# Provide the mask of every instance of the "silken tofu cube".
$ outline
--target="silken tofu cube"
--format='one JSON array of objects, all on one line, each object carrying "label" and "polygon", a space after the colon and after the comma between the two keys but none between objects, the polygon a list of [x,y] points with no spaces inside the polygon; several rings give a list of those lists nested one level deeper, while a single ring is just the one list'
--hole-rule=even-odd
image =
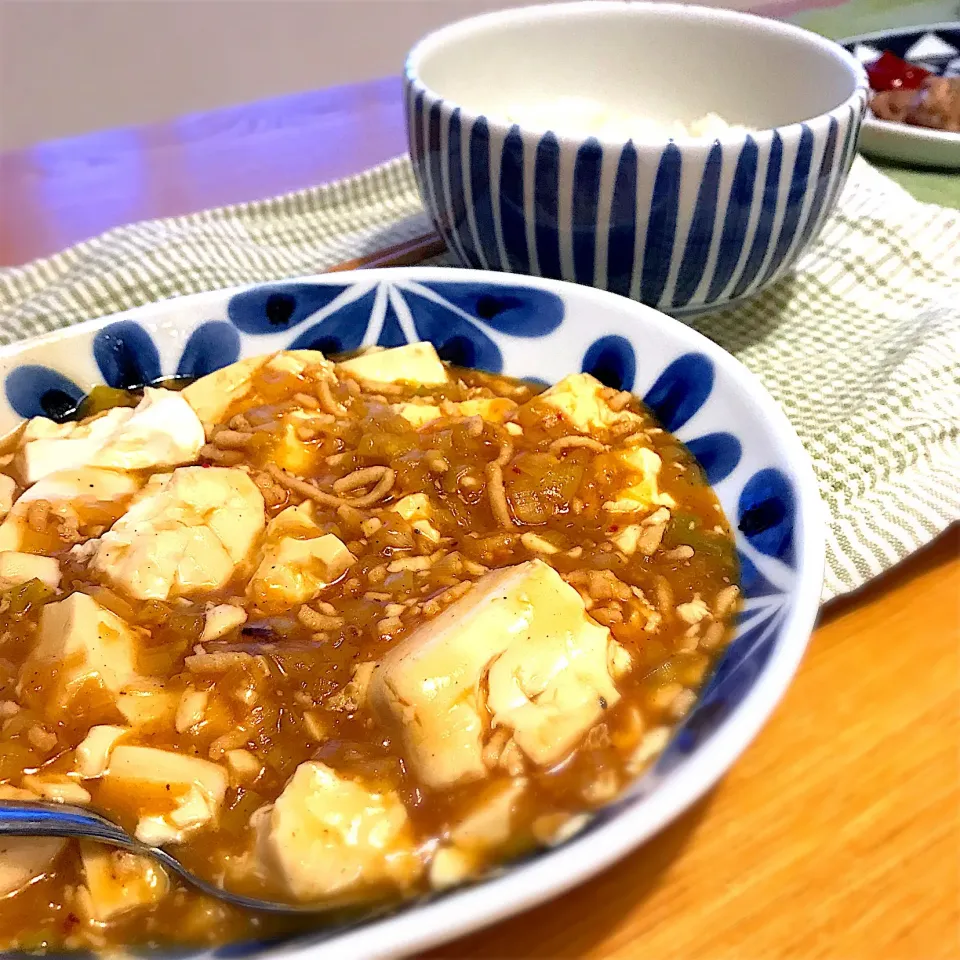
[{"label": "silken tofu cube", "polygon": [[94,779],[99,777],[108,769],[110,754],[117,743],[130,729],[114,725],[97,725],[90,728],[84,739],[75,749],[75,770],[84,779]]},{"label": "silken tofu cube", "polygon": [[488,773],[483,747],[493,730],[503,726],[530,763],[549,767],[565,757],[593,725],[621,698],[613,679],[629,668],[629,655],[611,636],[609,630],[588,618],[580,595],[543,561],[533,560],[485,574],[465,596],[416,630],[386,655],[374,672],[368,693],[372,709],[403,744],[406,758],[426,787],[439,789],[482,778]]},{"label": "silken tofu cube", "polygon": [[248,558],[265,526],[264,502],[258,488],[244,471],[237,468],[180,467],[170,474],[155,474],[130,508],[99,541],[90,568],[104,576],[115,587],[132,598],[165,600],[172,596],[192,596],[221,589]]},{"label": "silken tofu cube", "polygon": [[143,842],[152,845],[183,842],[190,834],[217,820],[228,784],[228,773],[217,764],[196,757],[151,747],[119,745],[111,751],[108,768],[102,777],[112,799],[119,799],[140,815],[135,835]]},{"label": "silken tofu cube", "polygon": [[122,470],[141,470],[166,468],[195,461],[204,442],[204,430],[194,411],[178,392],[147,387],[137,409],[115,407],[91,420],[79,423],[56,424],[42,418],[31,420],[24,432],[16,461],[21,480],[26,484],[32,484],[53,473],[90,466]]},{"label": "silken tofu cube", "polygon": [[0,522],[10,513],[16,498],[17,484],[13,478],[5,474],[0,474]]},{"label": "silken tofu cube", "polygon": [[604,385],[590,374],[580,373],[567,376],[529,402],[537,406],[548,405],[563,415],[564,419],[579,432],[586,434],[603,434],[609,426],[617,420],[620,414],[612,409],[603,397]]},{"label": "silken tofu cube", "polygon": [[241,627],[247,621],[247,612],[241,607],[229,604],[208,604],[205,613],[204,625],[200,640],[203,643],[214,641]]},{"label": "silken tofu cube", "polygon": [[414,532],[426,542],[432,544],[437,544],[441,539],[441,534],[431,522],[434,512],[430,499],[426,494],[417,493],[404,496],[387,508],[392,512],[397,513],[410,523]]},{"label": "silken tofu cube", "polygon": [[190,405],[205,427],[218,423],[233,404],[245,396],[250,390],[254,376],[263,365],[264,358],[259,356],[244,359],[203,376],[184,388],[182,395]]},{"label": "silken tofu cube", "polygon": [[444,838],[436,850],[430,863],[429,878],[432,887],[439,889],[457,884],[479,871],[489,859],[489,855],[499,850],[504,852],[514,836],[515,818],[529,786],[523,777],[510,780],[496,779],[485,785],[477,798],[459,820],[450,825]]},{"label": "silken tofu cube", "polygon": [[54,837],[2,837],[0,841],[0,898],[13,894],[42,877],[54,867],[56,859],[67,844],[67,840]]},{"label": "silken tofu cube", "polygon": [[59,424],[42,417],[33,418],[26,424],[14,462],[18,477],[28,487],[50,474],[92,466],[95,456],[116,432],[130,419],[132,412],[129,408],[116,407],[85,424],[70,422]]},{"label": "silken tofu cube", "polygon": [[674,507],[676,502],[667,494],[659,490],[659,476],[662,465],[661,457],[652,449],[641,445],[634,445],[619,453],[620,459],[635,475],[627,486],[618,493],[615,500],[608,501],[603,504],[605,510],[612,513],[647,513],[659,506]]},{"label": "silken tofu cube", "polygon": [[[449,404],[445,409],[450,417],[471,417],[478,416],[491,423],[503,423],[517,412],[518,406],[514,401],[500,397],[474,399]],[[392,409],[417,429],[444,415],[444,411],[436,404],[409,401],[392,405]]]},{"label": "silken tofu cube", "polygon": [[392,411],[401,416],[417,430],[421,427],[441,417],[443,413],[437,404],[424,403],[404,402],[392,405]]},{"label": "silken tofu cube", "polygon": [[434,385],[447,382],[449,377],[432,344],[428,342],[417,342],[386,350],[372,350],[338,364],[341,371],[354,375],[363,380],[378,382],[406,382],[425,385]]},{"label": "silken tofu cube", "polygon": [[327,534],[307,541],[286,538],[268,547],[250,583],[248,594],[262,610],[278,612],[309,601],[317,597],[325,587],[337,580],[356,559],[335,535]]},{"label": "silken tofu cube", "polygon": [[36,551],[38,545],[46,549],[61,549],[62,545],[54,535],[33,532],[27,521],[30,505],[37,501],[46,501],[53,505],[69,502],[81,514],[93,508],[100,514],[118,516],[126,504],[140,489],[142,482],[138,476],[117,471],[91,467],[84,467],[73,470],[63,470],[44,477],[21,494],[0,526],[0,551],[23,551],[28,543],[30,551]]},{"label": "silken tofu cube", "polygon": [[314,599],[330,584],[336,581],[355,562],[355,558],[334,534],[323,534],[313,518],[313,505],[307,502],[299,506],[286,508],[268,524],[260,561],[248,585],[247,596],[264,612],[279,612]]},{"label": "silken tofu cube", "polygon": [[65,710],[74,696],[86,683],[96,683],[115,697],[122,688],[137,678],[136,664],[137,634],[126,622],[83,593],[75,593],[60,602],[46,604],[42,609],[39,625],[39,642],[21,669],[20,678],[21,687],[30,684],[32,675],[56,669],[57,673],[57,707]]},{"label": "silken tofu cube", "polygon": [[204,429],[196,414],[181,393],[171,390],[146,387],[141,401],[117,431],[90,461],[91,465],[121,470],[156,470],[195,462],[205,441]]},{"label": "silken tofu cube", "polygon": [[92,920],[102,923],[109,922],[127,912],[152,905],[162,899],[169,889],[169,882],[162,868],[151,858],[89,842],[80,842],[80,849],[84,882],[87,895],[82,901]]},{"label": "silken tofu cube", "polygon": [[59,585],[61,576],[59,563],[56,558],[11,551],[1,551],[0,556],[0,590],[24,584],[36,579],[55,592]]},{"label": "silken tofu cube", "polygon": [[215,371],[195,381],[183,390],[182,394],[206,428],[221,421],[233,404],[244,398],[250,391],[256,377],[265,371],[283,376],[300,376],[312,367],[327,371],[331,366],[321,352],[308,350],[290,350],[271,356],[260,356],[244,359]]},{"label": "silken tofu cube", "polygon": [[377,791],[360,782],[345,778],[322,763],[311,761],[300,764],[276,802],[255,814],[258,830],[257,853],[262,872],[279,881],[296,900],[307,902],[330,898],[347,900],[362,897],[364,890],[405,889],[415,881],[422,867],[413,847],[413,837],[404,805],[393,790]]}]

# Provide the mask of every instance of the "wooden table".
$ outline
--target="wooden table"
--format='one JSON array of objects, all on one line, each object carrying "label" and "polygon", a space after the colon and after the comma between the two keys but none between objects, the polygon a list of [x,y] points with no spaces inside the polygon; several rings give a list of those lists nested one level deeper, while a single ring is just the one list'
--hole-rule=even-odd
[{"label": "wooden table", "polygon": [[[960,538],[956,529],[855,596],[827,607],[796,680],[765,730],[720,785],[688,814],[625,861],[565,897],[435,952],[432,957],[643,957],[652,960],[934,960],[960,957]],[[172,215],[295,189],[358,171],[404,150],[398,81],[386,80],[230,109],[150,127],[97,134],[0,156],[0,266],[21,263],[130,220]]]},{"label": "wooden table", "polygon": [[272,196],[353,174],[403,153],[407,147],[399,78],[386,79],[307,93],[178,118],[167,123],[107,131],[38,145],[22,150],[0,154],[0,268],[44,256],[126,222],[188,213],[207,208]]}]

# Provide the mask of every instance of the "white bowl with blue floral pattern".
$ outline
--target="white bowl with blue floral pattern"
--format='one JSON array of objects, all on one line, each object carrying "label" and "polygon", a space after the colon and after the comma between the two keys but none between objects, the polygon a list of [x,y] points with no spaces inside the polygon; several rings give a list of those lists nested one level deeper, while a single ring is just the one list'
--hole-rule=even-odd
[{"label": "white bowl with blue floral pattern", "polygon": [[551,280],[438,268],[413,268],[334,274],[171,299],[0,349],[0,430],[6,432],[23,418],[40,414],[64,419],[93,385],[131,387],[174,376],[197,377],[241,358],[287,348],[318,348],[331,353],[377,344],[389,347],[420,339],[432,341],[442,357],[455,362],[549,383],[581,369],[640,396],[698,457],[736,533],[745,601],[735,636],[692,709],[652,768],[624,795],[599,812],[583,832],[558,847],[531,854],[481,882],[406,905],[358,927],[328,929],[280,942],[234,944],[217,949],[159,951],[160,956],[225,957],[271,955],[329,960],[398,957],[464,933],[553,896],[603,869],[652,835],[710,789],[754,737],[786,689],[805,648],[818,608],[824,559],[824,528],[816,482],[800,441],[774,401],[738,361],[698,333],[645,306],[605,292]]},{"label": "white bowl with blue floral pattern", "polygon": [[[426,37],[409,54],[404,72],[409,146],[423,203],[450,249],[465,266],[564,279],[621,293],[675,315],[703,311],[755,294],[786,274],[815,239],[833,208],[853,160],[867,96],[867,78],[858,61],[838,45],[795,26],[742,13],[678,4],[590,0],[494,12],[448,26]],[[619,113],[655,121],[691,123],[712,112],[753,132],[730,130],[714,139],[637,135],[627,141],[572,135],[562,127],[511,122],[519,108],[559,97],[587,97]]]}]

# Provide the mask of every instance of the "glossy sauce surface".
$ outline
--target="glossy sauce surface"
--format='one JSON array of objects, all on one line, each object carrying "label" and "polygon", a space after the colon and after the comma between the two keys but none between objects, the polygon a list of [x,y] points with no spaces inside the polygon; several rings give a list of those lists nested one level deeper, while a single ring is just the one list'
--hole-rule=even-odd
[{"label": "glossy sauce surface", "polygon": [[[77,546],[111,525],[124,509],[76,506],[77,525],[36,522],[21,550],[59,558],[63,577],[56,593],[34,581],[5,590],[0,606],[0,784],[11,790],[31,790],[31,776],[75,778],[76,749],[94,725],[123,723],[116,699],[92,682],[72,698],[68,711],[56,696],[58,663],[46,672],[26,669],[44,604],[82,591],[138,631],[134,696],[142,708],[121,741],[211,760],[229,772],[229,782],[217,820],[176,846],[175,853],[196,872],[248,893],[284,896],[278,878],[250,868],[256,845],[251,817],[277,799],[300,764],[316,760],[345,778],[398,797],[407,815],[418,868],[401,888],[373,883],[335,900],[411,895],[442,884],[431,864],[444,838],[506,783],[523,782],[503,834],[474,857],[467,875],[574,829],[579,815],[612,799],[663,747],[669,727],[682,717],[726,641],[737,602],[738,571],[727,521],[694,460],[632,397],[604,388],[600,396],[613,422],[586,433],[537,396],[539,388],[498,376],[456,368],[444,385],[365,381],[339,368],[321,385],[313,371],[283,372],[262,369],[208,433],[199,463],[247,472],[263,496],[267,521],[308,500],[319,532],[337,537],[355,559],[346,571],[308,603],[289,605],[268,589],[251,588],[251,563],[241,564],[224,587],[200,596],[138,601],[94,572]],[[506,749],[484,778],[443,789],[425,787],[395,733],[352,683],[357,665],[379,661],[467,593],[488,572],[534,560],[545,562],[579,593],[589,614],[629,655],[629,668],[615,680],[620,698],[560,762],[541,767]],[[108,947],[137,942],[219,942],[288,929],[290,922],[250,915],[204,898],[168,877],[165,894],[101,921],[91,916],[81,860],[71,844],[36,881],[0,902],[0,944],[9,948]],[[134,830],[140,817],[174,808],[168,784],[128,791],[104,778],[82,780],[92,805]],[[661,463],[656,484],[661,501],[614,513],[608,506],[644,477],[622,455],[639,445],[656,453]],[[242,607],[247,621],[216,640],[200,642],[209,609],[215,603]],[[429,497],[428,526],[390,508],[414,493]],[[197,691],[203,695],[202,719],[184,729],[174,720],[179,706]],[[401,412],[405,404],[437,406],[439,415],[417,427]],[[490,489],[502,483],[507,517]],[[627,527],[634,529],[633,550],[622,548]],[[460,405],[481,402],[486,418]],[[239,770],[238,751],[254,758]]]}]

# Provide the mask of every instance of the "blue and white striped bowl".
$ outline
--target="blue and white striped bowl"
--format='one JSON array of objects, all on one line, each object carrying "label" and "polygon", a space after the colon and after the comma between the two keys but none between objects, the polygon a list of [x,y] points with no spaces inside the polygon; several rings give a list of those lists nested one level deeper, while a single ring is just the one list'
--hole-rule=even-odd
[{"label": "blue and white striped bowl", "polygon": [[[839,46],[799,28],[750,15],[683,5],[590,0],[498,12],[456,23],[426,37],[408,54],[405,83],[410,150],[423,202],[448,246],[466,266],[571,280],[625,295],[673,314],[692,313],[750,296],[783,276],[818,235],[841,190],[854,155],[867,98],[867,80],[859,63]],[[653,120],[690,122],[712,111],[756,133],[729,131],[713,141],[682,138],[617,142],[516,125],[508,119],[518,108],[554,96],[585,96]]]}]

